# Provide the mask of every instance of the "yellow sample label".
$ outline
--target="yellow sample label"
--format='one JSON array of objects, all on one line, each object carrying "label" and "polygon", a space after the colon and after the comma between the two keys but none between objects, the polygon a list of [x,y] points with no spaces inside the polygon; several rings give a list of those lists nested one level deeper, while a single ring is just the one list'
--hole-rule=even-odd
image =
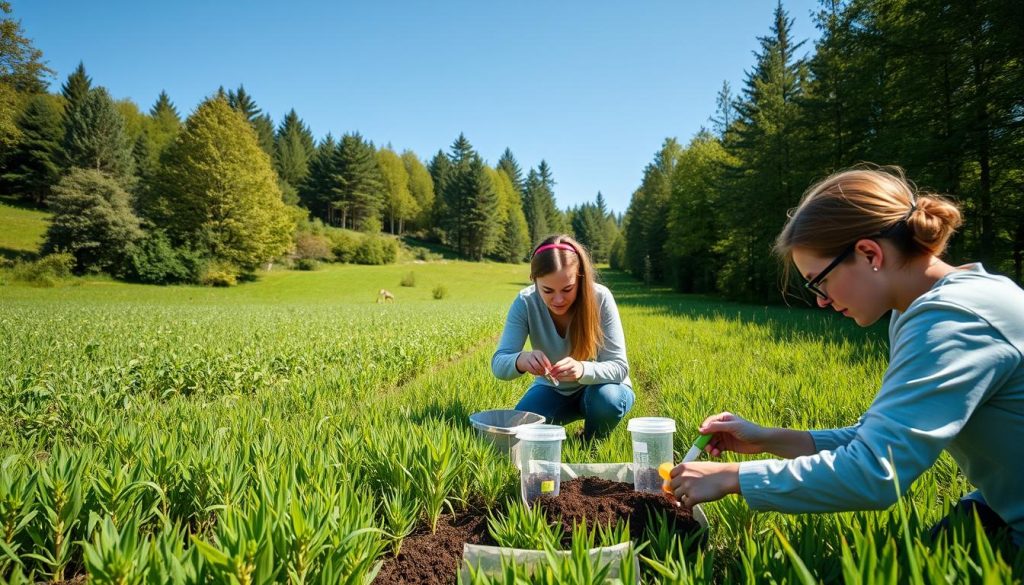
[{"label": "yellow sample label", "polygon": [[549,493],[554,491],[554,480],[541,481],[541,493]]}]

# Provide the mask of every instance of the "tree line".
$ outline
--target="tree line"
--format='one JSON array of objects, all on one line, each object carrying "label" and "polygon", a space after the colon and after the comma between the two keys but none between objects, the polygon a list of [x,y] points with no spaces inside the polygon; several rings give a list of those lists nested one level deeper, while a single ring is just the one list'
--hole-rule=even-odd
[{"label": "tree line", "polygon": [[691,292],[715,292],[742,299],[778,298],[780,266],[770,253],[774,238],[808,185],[832,172],[863,163],[901,166],[921,188],[954,197],[964,210],[965,226],[951,244],[952,260],[981,260],[990,269],[1024,282],[1024,18],[1024,6],[1015,0],[948,2],[933,0],[823,0],[812,18],[822,35],[809,55],[801,56],[802,43],[792,37],[792,20],[779,3],[739,94],[723,83],[709,129],[703,129],[684,145],[674,138],[666,139],[647,167],[626,211],[622,240],[616,243],[611,262],[641,278]]},{"label": "tree line", "polygon": [[129,99],[115,100],[104,87],[95,85],[81,62],[54,94],[47,91],[47,81],[53,74],[12,16],[10,4],[0,1],[3,18],[0,69],[0,189],[54,213],[42,253],[69,253],[78,272],[101,271],[138,282],[207,282],[221,285],[252,274],[257,267],[281,258],[294,261],[336,260],[375,263],[394,261],[398,245],[393,237],[405,234],[446,245],[467,259],[523,262],[533,243],[552,233],[570,231],[606,261],[622,220],[609,211],[600,192],[594,202],[562,211],[556,205],[552,170],[545,160],[524,173],[510,149],[506,149],[495,166],[489,166],[464,135],[425,162],[409,149],[399,153],[389,145],[378,147],[357,132],[317,139],[293,108],[276,124],[242,85],[233,90],[217,89],[184,120],[165,91],[145,113]]}]

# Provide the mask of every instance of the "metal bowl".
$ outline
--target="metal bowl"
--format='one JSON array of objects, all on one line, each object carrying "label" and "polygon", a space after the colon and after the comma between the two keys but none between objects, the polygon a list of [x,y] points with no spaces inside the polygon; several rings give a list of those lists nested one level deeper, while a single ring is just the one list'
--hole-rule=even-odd
[{"label": "metal bowl", "polygon": [[510,455],[518,441],[515,436],[516,431],[519,426],[544,423],[546,419],[541,415],[531,412],[515,410],[489,410],[470,414],[469,419],[471,424],[480,436],[487,438],[496,448]]}]

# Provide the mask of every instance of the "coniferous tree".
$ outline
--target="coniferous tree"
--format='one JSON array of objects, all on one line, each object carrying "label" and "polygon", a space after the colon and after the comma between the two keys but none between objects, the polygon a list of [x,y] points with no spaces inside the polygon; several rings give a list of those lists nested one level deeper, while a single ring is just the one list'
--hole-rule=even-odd
[{"label": "coniferous tree", "polygon": [[83,62],[80,61],[77,67],[68,77],[62,86],[61,91],[63,97],[67,100],[66,111],[72,109],[84,100],[92,88],[92,80],[86,73]]},{"label": "coniferous tree", "polygon": [[50,206],[54,214],[42,249],[44,253],[59,252],[70,252],[75,258],[77,272],[99,271],[118,272],[124,256],[124,250],[143,236],[139,221],[132,211],[129,196],[119,183],[98,169],[73,168],[53,189]]},{"label": "coniferous tree", "polygon": [[213,98],[201,104],[188,119],[182,132],[165,154],[155,184],[155,200],[148,208],[149,219],[166,228],[175,245],[188,243],[202,248],[213,258],[230,263],[243,270],[250,270],[284,252],[291,242],[294,223],[283,201],[270,160],[260,148],[255,133],[245,119],[223,99]]},{"label": "coniferous tree", "polygon": [[477,180],[471,167],[474,161],[478,156],[465,135],[461,133],[453,143],[449,155],[450,168],[440,193],[440,198],[444,200],[444,213],[440,218],[447,243],[464,255],[470,247],[468,218],[472,208]]},{"label": "coniferous tree", "polygon": [[133,143],[129,141],[124,120],[106,90],[101,87],[90,90],[81,102],[72,102],[65,118],[63,146],[67,167],[89,168],[103,172],[127,187],[133,184],[134,161],[132,155]]},{"label": "coniferous tree", "polygon": [[333,163],[334,184],[332,205],[340,212],[342,227],[351,227],[357,230],[371,232],[380,230],[383,201],[382,181],[374,147],[371,143],[365,141],[359,133],[344,134],[335,152]]},{"label": "coniferous tree", "polygon": [[518,163],[510,149],[506,147],[499,160],[496,168],[505,172],[511,181],[517,192],[521,194],[525,186],[524,179],[522,175],[522,171]]},{"label": "coniferous tree", "polygon": [[180,131],[182,124],[180,116],[176,108],[165,91],[161,91],[156,101],[149,111],[149,122],[144,129],[144,133],[151,162],[156,163],[162,153],[171,143]]},{"label": "coniferous tree", "polygon": [[463,242],[465,247],[459,251],[477,261],[482,260],[485,253],[493,248],[500,234],[500,225],[495,219],[498,209],[498,197],[490,177],[487,172],[487,168],[481,157],[474,155],[468,162],[467,172],[460,175],[460,181],[463,185],[460,190],[465,194],[464,233]]},{"label": "coniferous tree", "polygon": [[539,204],[541,209],[545,215],[547,224],[551,230],[559,232],[564,232],[568,230],[568,225],[563,213],[557,207],[554,191],[555,182],[550,167],[545,160],[542,159],[537,168],[537,172],[542,188],[538,194],[534,194],[535,204]]},{"label": "coniferous tree", "polygon": [[662,282],[665,275],[665,236],[672,177],[676,170],[682,150],[675,138],[667,138],[656,155],[654,161],[646,167],[640,188],[635,192],[627,213],[628,219],[625,230],[626,250],[626,262],[634,275],[648,282]]},{"label": "coniferous tree", "polygon": [[545,187],[539,175],[535,169],[530,169],[524,185],[522,197],[523,210],[528,226],[531,244],[535,245],[543,239],[556,232],[549,225],[545,206],[542,200],[545,196]]},{"label": "coniferous tree", "polygon": [[498,201],[498,208],[496,212],[497,225],[497,232],[493,247],[486,252],[494,255],[505,262],[513,263],[524,261],[530,245],[528,229],[522,209],[521,199],[512,181],[503,169],[495,170],[487,168],[487,172],[494,186]]},{"label": "coniferous tree", "polygon": [[293,108],[286,115],[281,124],[275,137],[275,164],[279,177],[294,189],[298,189],[308,173],[310,161],[315,151],[314,139],[311,132],[298,116]]},{"label": "coniferous tree", "polygon": [[726,222],[729,228],[723,235],[723,263],[719,276],[719,286],[733,295],[749,298],[761,298],[771,293],[778,279],[777,264],[771,256],[772,242],[786,218],[786,211],[797,203],[808,178],[798,170],[800,105],[806,73],[804,62],[795,56],[800,44],[792,40],[792,21],[779,4],[775,11],[770,35],[759,38],[760,48],[754,69],[748,73],[742,99],[736,104],[737,122],[725,146],[735,161],[726,175],[722,209],[729,216]]},{"label": "coniferous tree", "polygon": [[434,204],[431,214],[431,223],[442,240],[446,239],[444,232],[444,219],[446,212],[445,194],[452,176],[452,166],[450,160],[443,150],[439,150],[430,161],[427,167],[434,186]]},{"label": "coniferous tree", "polygon": [[330,225],[334,225],[333,208],[331,204],[333,197],[334,175],[334,158],[337,144],[329,132],[317,147],[310,161],[308,172],[298,191],[300,202],[305,207],[315,216],[321,218]]},{"label": "coniferous tree", "polygon": [[6,172],[3,173],[2,180],[8,190],[41,205],[46,203],[52,187],[59,181],[63,156],[61,145],[63,134],[61,104],[58,97],[45,94],[32,96],[18,120],[18,126],[21,136],[13,151],[5,161]]}]

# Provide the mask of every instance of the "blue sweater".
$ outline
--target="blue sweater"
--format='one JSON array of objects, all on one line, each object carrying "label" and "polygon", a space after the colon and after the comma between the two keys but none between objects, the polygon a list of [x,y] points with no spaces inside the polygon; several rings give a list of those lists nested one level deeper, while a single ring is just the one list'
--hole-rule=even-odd
[{"label": "blue sweater", "polygon": [[[533,349],[542,351],[553,365],[571,353],[571,341],[559,335],[549,311],[533,284],[521,291],[512,303],[498,347],[491,360],[492,371],[498,379],[511,380],[523,374],[517,370],[515,363],[528,337]],[[594,361],[582,361],[584,372],[578,382],[560,381],[556,388],[544,377],[535,377],[535,382],[546,385],[563,394],[572,394],[582,386],[606,383],[622,383],[631,386],[623,332],[616,304],[608,288],[599,284],[594,284],[603,339]]]},{"label": "blue sweater", "polygon": [[868,410],[853,427],[811,432],[818,453],[788,460],[760,460],[740,463],[740,491],[752,509],[791,512],[840,511],[887,508],[897,500],[894,478],[904,491],[935,462],[942,451],[947,449],[984,501],[1012,527],[1016,542],[1024,542],[1024,291],[1007,278],[988,274],[980,264],[972,264],[941,279],[902,313],[894,311],[890,325],[890,361],[879,391]]}]

